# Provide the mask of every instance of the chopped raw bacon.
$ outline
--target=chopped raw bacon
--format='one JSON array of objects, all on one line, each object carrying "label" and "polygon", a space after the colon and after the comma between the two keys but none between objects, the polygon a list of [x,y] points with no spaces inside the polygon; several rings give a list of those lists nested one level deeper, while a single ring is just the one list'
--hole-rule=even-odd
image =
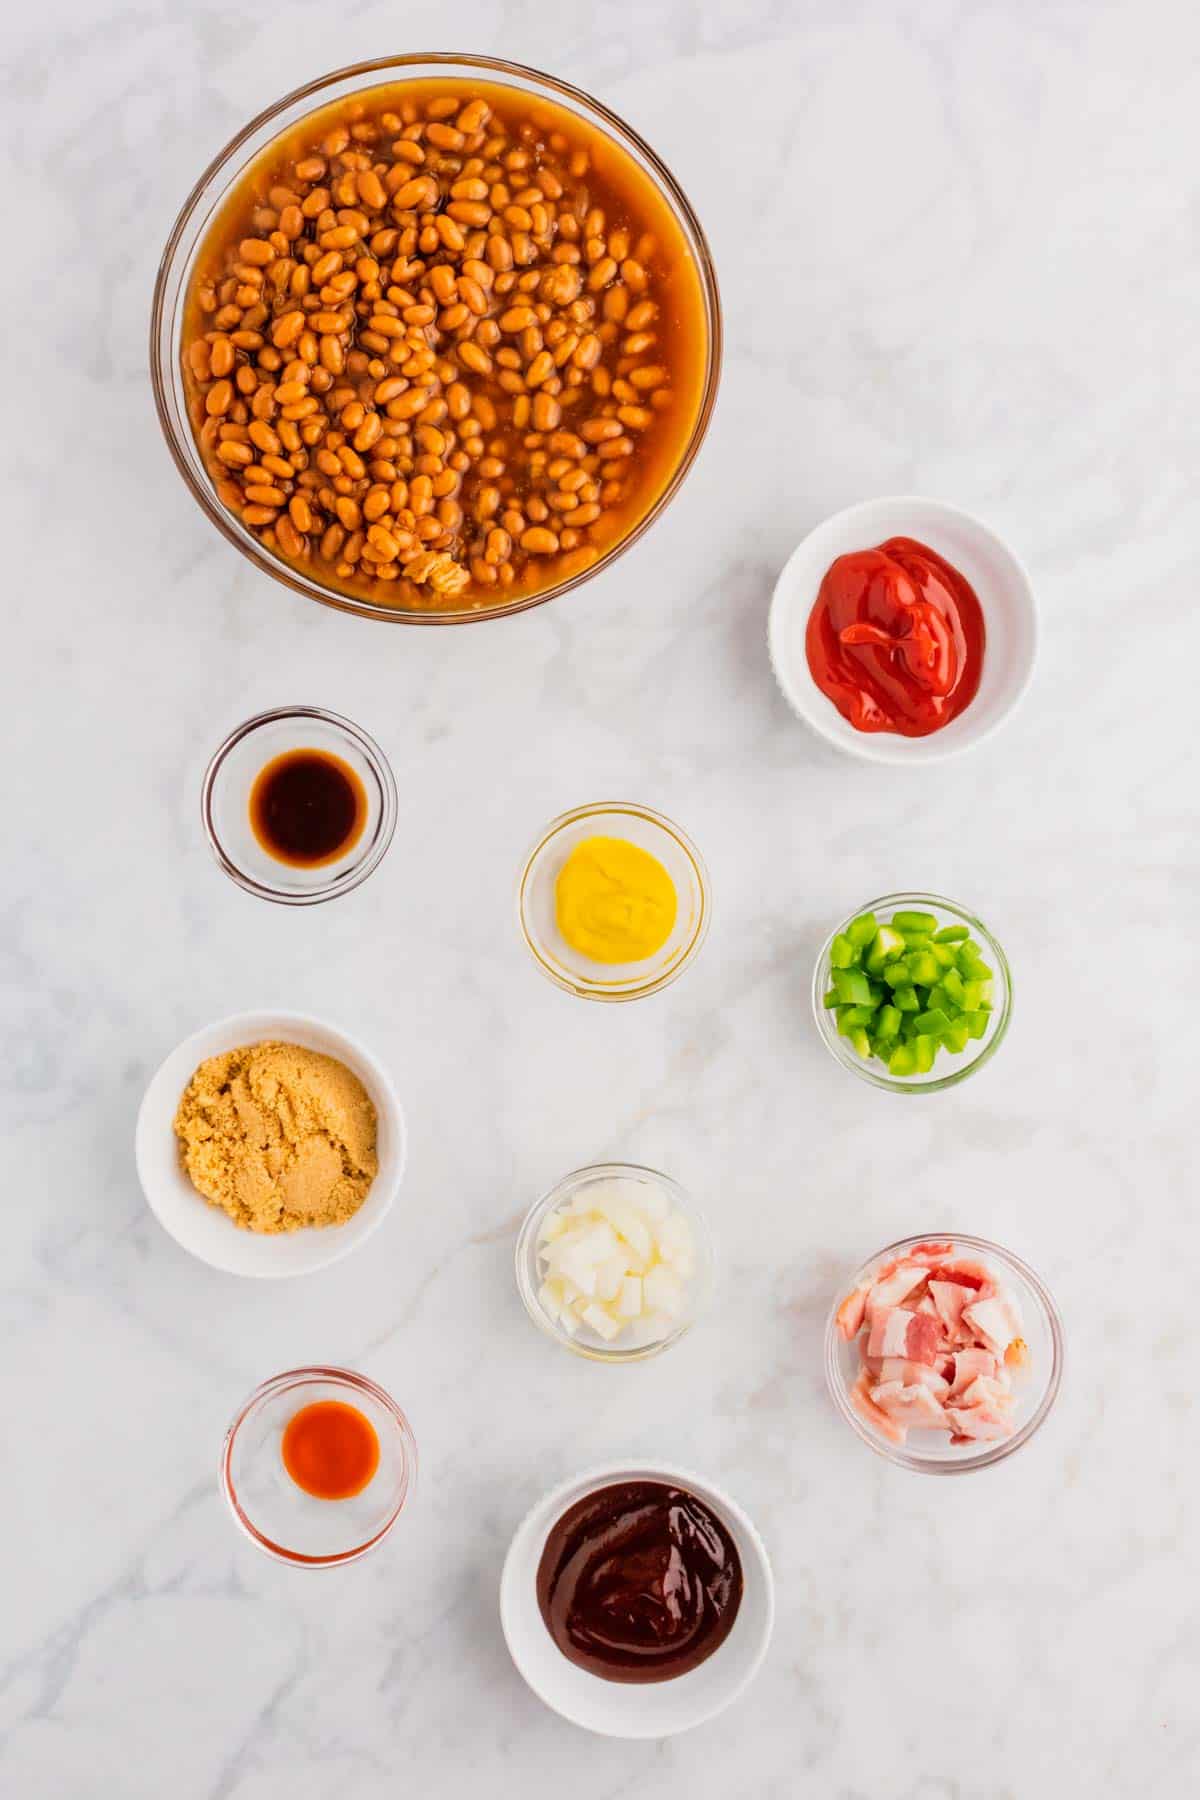
[{"label": "chopped raw bacon", "polygon": [[985,1441],[1001,1439],[1012,1434],[1013,1424],[1010,1418],[979,1407],[957,1408],[948,1406],[943,1409],[944,1417],[958,1440],[969,1441]]},{"label": "chopped raw bacon", "polygon": [[984,1264],[972,1259],[957,1259],[951,1262],[941,1264],[930,1271],[930,1279],[957,1283],[974,1289],[981,1294],[994,1294],[997,1290],[997,1283],[991,1272]]},{"label": "chopped raw bacon", "polygon": [[977,1378],[993,1376],[997,1362],[990,1352],[978,1349],[967,1349],[956,1352],[953,1358],[953,1377],[949,1389],[951,1398],[960,1394]]},{"label": "chopped raw bacon", "polygon": [[850,1402],[867,1422],[892,1442],[901,1445],[906,1441],[907,1433],[905,1427],[896,1423],[872,1401],[868,1390],[869,1378],[864,1372],[850,1389]]},{"label": "chopped raw bacon", "polygon": [[883,1384],[898,1383],[908,1386],[918,1384],[927,1386],[939,1399],[949,1392],[949,1382],[938,1370],[927,1365],[913,1362],[900,1358],[886,1357],[879,1359],[870,1359],[877,1367],[877,1380]]},{"label": "chopped raw bacon", "polygon": [[932,1267],[953,1254],[953,1244],[949,1241],[925,1241],[906,1253],[906,1259],[922,1263],[927,1267]]},{"label": "chopped raw bacon", "polygon": [[937,1320],[930,1316],[897,1307],[875,1314],[870,1322],[869,1355],[885,1357],[903,1357],[910,1361],[933,1365],[937,1359],[940,1334]]},{"label": "chopped raw bacon", "polygon": [[920,1383],[906,1386],[899,1382],[881,1384],[871,1389],[869,1399],[895,1424],[906,1428],[925,1429],[945,1428],[945,1415],[941,1404],[926,1386]]},{"label": "chopped raw bacon", "polygon": [[929,1292],[938,1313],[949,1336],[954,1339],[960,1329],[963,1309],[975,1295],[974,1289],[955,1282],[945,1281],[930,1276]]},{"label": "chopped raw bacon", "polygon": [[858,1341],[861,1370],[849,1393],[858,1414],[892,1443],[905,1443],[908,1430],[948,1430],[952,1443],[964,1446],[1006,1438],[1015,1428],[1012,1374],[1030,1365],[1029,1349],[1022,1337],[1020,1309],[989,1266],[973,1258],[956,1257],[953,1242],[929,1242],[884,1265],[843,1301],[837,1312],[837,1327],[848,1341]]},{"label": "chopped raw bacon", "polygon": [[861,1327],[865,1316],[867,1295],[869,1290],[869,1284],[855,1290],[844,1299],[838,1309],[836,1316],[837,1327],[847,1342],[852,1341]]},{"label": "chopped raw bacon", "polygon": [[872,1317],[878,1312],[897,1306],[916,1288],[926,1280],[927,1269],[920,1263],[903,1261],[885,1276],[877,1280],[870,1289],[867,1301],[867,1314]]},{"label": "chopped raw bacon", "polygon": [[961,1407],[983,1409],[1002,1416],[1013,1403],[1010,1389],[995,1378],[981,1375],[971,1382],[962,1395],[960,1403]]},{"label": "chopped raw bacon", "polygon": [[992,1297],[982,1299],[964,1309],[963,1319],[978,1339],[997,1357],[1003,1357],[1010,1342],[1019,1336],[1021,1331],[1021,1319],[1013,1302],[1006,1296],[997,1294]]}]

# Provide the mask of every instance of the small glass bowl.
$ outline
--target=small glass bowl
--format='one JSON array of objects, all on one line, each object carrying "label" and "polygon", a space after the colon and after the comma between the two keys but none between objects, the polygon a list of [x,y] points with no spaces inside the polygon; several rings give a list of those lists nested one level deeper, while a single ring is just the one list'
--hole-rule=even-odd
[{"label": "small glass bowl", "polygon": [[[711,902],[708,873],[697,848],[678,826],[650,809],[632,803],[611,802],[586,805],[559,816],[547,826],[527,856],[518,884],[517,907],[521,934],[539,969],[560,988],[584,999],[609,1002],[636,1000],[657,992],[679,977],[698,954],[710,924]],[[561,867],[578,843],[595,835],[622,838],[649,852],[665,867],[674,884],[678,903],[677,917],[669,939],[653,957],[620,966],[596,963],[571,947],[558,930],[555,912],[555,886]]]},{"label": "small glass bowl", "polygon": [[[986,1239],[965,1234],[945,1232],[906,1237],[882,1248],[841,1284],[832,1304],[825,1332],[824,1361],[828,1388],[836,1407],[862,1441],[895,1465],[936,1475],[958,1474],[993,1465],[1009,1457],[1032,1437],[1049,1414],[1060,1388],[1064,1356],[1063,1322],[1055,1301],[1035,1271],[1015,1254]],[[1017,1300],[1023,1317],[1023,1333],[1031,1354],[1031,1367],[1015,1374],[1013,1385],[1020,1424],[1008,1439],[967,1446],[951,1444],[948,1432],[911,1431],[905,1446],[895,1445],[874,1431],[851,1405],[848,1392],[862,1365],[858,1341],[846,1342],[837,1326],[836,1316],[843,1299],[879,1266],[924,1243],[946,1241],[953,1245],[952,1255],[968,1254],[996,1267]]]},{"label": "small glass bowl", "polygon": [[[223,871],[241,887],[260,898],[285,905],[311,905],[344,895],[362,883],[377,867],[390,845],[398,813],[397,789],[389,763],[380,746],[353,722],[320,708],[297,706],[266,711],[245,721],[228,736],[213,755],[204,776],[201,799],[203,823],[211,847]],[[362,780],[368,809],[363,829],[344,856],[315,867],[295,867],[271,856],[259,842],[252,828],[249,806],[251,793],[257,774],[278,755],[297,749],[324,750],[344,760]]]},{"label": "small glass bowl", "polygon": [[[650,528],[678,492],[700,449],[715,406],[722,356],[722,314],[715,270],[705,235],[684,192],[667,166],[633,128],[597,99],[551,75],[505,59],[450,51],[413,53],[379,58],[330,72],[290,92],[250,120],[202,172],[183,205],[163,252],[154,289],[150,334],[150,372],[158,417],[171,455],[194,499],[229,543],[258,568],[305,597],[356,616],[426,626],[462,624],[508,616],[560,597],[604,570]],[[642,515],[591,564],[553,583],[494,606],[474,604],[458,610],[404,610],[328,584],[316,575],[273,554],[244,523],[221,504],[192,431],[181,361],[184,319],[191,280],[208,228],[225,201],[263,151],[311,114],[347,98],[430,77],[482,81],[512,90],[536,108],[547,103],[573,114],[611,140],[647,176],[680,233],[694,267],[704,320],[704,357],[694,413],[676,459]]]},{"label": "small glass bowl", "polygon": [[[1012,1010],[1012,976],[1003,949],[981,920],[954,902],[934,894],[904,892],[889,894],[860,906],[831,932],[817,957],[812,986],[812,1006],[818,1030],[828,1050],[841,1065],[878,1088],[904,1094],[922,1094],[944,1090],[966,1079],[989,1061],[1006,1034]],[[995,976],[995,1002],[984,1038],[969,1041],[961,1055],[941,1049],[930,1073],[894,1076],[882,1060],[861,1058],[846,1038],[839,1035],[834,1010],[823,1005],[824,994],[831,988],[831,951],[834,938],[861,914],[872,910],[878,918],[903,909],[933,912],[940,925],[966,924],[972,935],[980,939]]]},{"label": "small glass bowl", "polygon": [[[370,1379],[348,1370],[320,1366],[286,1371],[261,1384],[240,1408],[225,1435],[218,1481],[235,1523],[260,1549],[278,1560],[303,1567],[331,1567],[357,1560],[381,1543],[399,1517],[416,1483],[417,1452],[412,1430],[403,1412],[386,1392]],[[367,1416],[379,1438],[379,1466],[365,1490],[349,1499],[329,1501],[310,1496],[291,1479],[283,1464],[281,1447],[284,1429],[294,1414],[306,1405],[332,1399],[348,1404]]]},{"label": "small glass bowl", "polygon": [[[601,1363],[630,1363],[652,1358],[672,1346],[698,1321],[711,1295],[714,1276],[714,1250],[706,1218],[688,1192],[669,1176],[641,1165],[613,1162],[585,1166],[568,1174],[529,1209],[520,1228],[515,1247],[515,1267],[518,1290],[531,1319],[546,1335],[579,1356]],[[634,1333],[608,1343],[584,1325],[574,1337],[546,1312],[537,1297],[542,1278],[538,1257],[539,1232],[544,1218],[593,1182],[623,1180],[653,1185],[665,1190],[691,1226],[695,1242],[696,1268],[686,1287],[686,1309],[673,1329],[664,1336],[640,1342]]]}]

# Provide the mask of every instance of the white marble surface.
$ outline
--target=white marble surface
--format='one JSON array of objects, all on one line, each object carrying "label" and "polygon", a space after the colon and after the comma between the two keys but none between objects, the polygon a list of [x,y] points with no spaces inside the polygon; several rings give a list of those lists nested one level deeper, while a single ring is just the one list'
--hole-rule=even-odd
[{"label": "white marble surface", "polygon": [[[1197,450],[1199,25],[1190,4],[743,1],[485,6],[286,0],[44,0],[4,27],[7,376],[5,730],[3,1415],[0,1790],[23,1800],[274,1800],[479,1792],[967,1800],[1195,1792],[1200,1776],[1195,1286]],[[161,242],[197,169],[249,114],[307,76],[355,57],[437,44],[504,51],[562,72],[629,116],[676,168],[713,239],[729,325],[724,387],[708,445],[682,496],[639,549],[569,601],[496,626],[436,634],[377,628],[310,608],[242,563],[193,506],[158,437],[145,369],[148,298]],[[679,1741],[642,1747],[585,1738],[542,1709],[510,1667],[495,1616],[497,1572],[512,1527],[539,1490],[586,1462],[658,1451],[702,1468],[744,1500],[774,1551],[780,1613],[769,1664],[735,1713]],[[1045,615],[1041,668],[1023,713],[993,742],[928,781],[839,759],[793,721],[771,686],[763,635],[773,573],[811,522],[864,494],[935,493],[988,517],[1028,558]],[[149,1071],[182,1034],[226,1011],[269,1003],[328,1013],[387,1057],[410,1111],[413,1156],[402,1200],[368,1252],[297,1284],[239,1284],[185,1258],[148,1215],[132,1171],[132,1118]],[[822,1393],[818,1333],[838,1272],[896,1233],[947,1225],[998,1237],[1034,1261],[1064,1306],[1072,1361],[1056,1416],[1032,1445],[996,1471],[949,1484],[892,1471],[851,1437]],[[518,1212],[565,1169],[598,1156],[650,1160],[694,1186],[722,1229],[724,1289],[707,1326],[656,1365],[604,1371],[553,1351],[522,1314],[509,1269]],[[851,1081],[822,1051],[807,1011],[811,955],[832,918],[868,895],[912,883],[976,902],[1011,952],[1018,996],[1010,1041],[962,1090],[910,1106]],[[413,1419],[423,1458],[419,1501],[381,1553],[333,1577],[293,1574],[258,1557],[223,1516],[213,1468],[228,1415],[260,1377],[313,1357],[358,1365],[394,1390]],[[626,1009],[583,1006],[538,978],[512,928],[512,880],[527,839],[558,809],[609,793],[641,798],[680,818],[710,860],[717,915],[703,958],[668,994]],[[258,905],[221,876],[200,837],[196,787],[208,751],[247,712],[294,698],[345,710],[384,740],[403,786],[402,826],[384,869],[353,897],[310,914]]]}]

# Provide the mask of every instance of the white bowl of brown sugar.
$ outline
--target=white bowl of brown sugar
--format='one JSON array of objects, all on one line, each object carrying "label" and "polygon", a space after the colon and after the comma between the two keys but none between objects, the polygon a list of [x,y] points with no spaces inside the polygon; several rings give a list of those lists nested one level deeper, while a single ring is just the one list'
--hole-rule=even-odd
[{"label": "white bowl of brown sugar", "polygon": [[312,1016],[281,1011],[253,1011],[225,1017],[188,1037],[162,1063],[145,1091],[135,1130],[135,1158],[142,1190],[159,1223],[185,1250],[213,1267],[244,1276],[276,1278],[307,1273],[341,1259],[362,1244],[382,1222],[402,1181],[407,1156],[404,1114],[386,1070],[362,1044],[340,1029]]}]

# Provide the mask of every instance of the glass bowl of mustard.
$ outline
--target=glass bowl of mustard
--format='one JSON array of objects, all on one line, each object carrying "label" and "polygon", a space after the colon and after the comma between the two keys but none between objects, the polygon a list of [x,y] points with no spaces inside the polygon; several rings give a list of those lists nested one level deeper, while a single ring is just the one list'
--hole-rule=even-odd
[{"label": "glass bowl of mustard", "polygon": [[636,1000],[657,992],[678,978],[698,955],[712,918],[709,876],[697,847],[682,829],[666,817],[636,803],[612,801],[580,806],[555,818],[543,830],[524,861],[517,888],[518,923],[524,942],[540,971],[562,989],[583,999],[610,1002]]}]

